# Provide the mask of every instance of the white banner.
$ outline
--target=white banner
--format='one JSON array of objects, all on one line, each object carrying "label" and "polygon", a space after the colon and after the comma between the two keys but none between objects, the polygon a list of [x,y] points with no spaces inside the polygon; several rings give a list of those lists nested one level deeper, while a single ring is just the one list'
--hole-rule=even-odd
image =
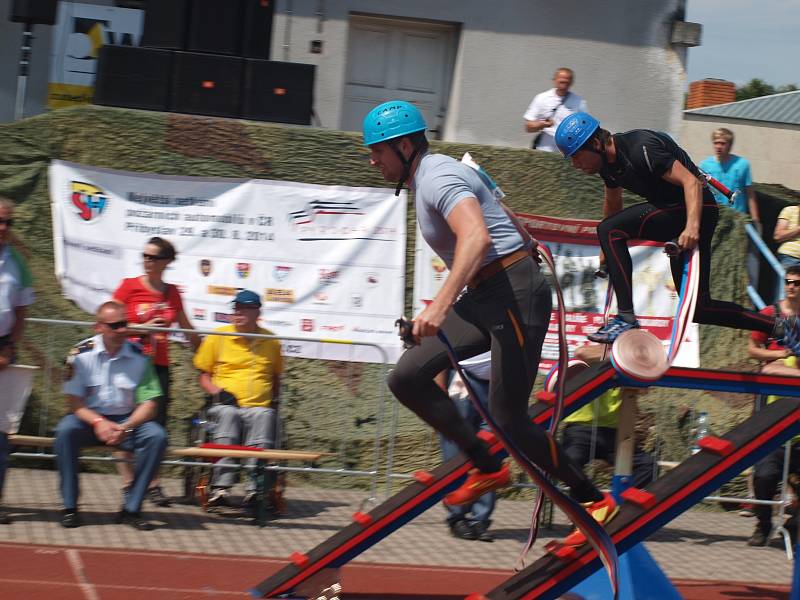
[{"label": "white banner", "polygon": [[54,161],[49,170],[57,274],[65,295],[89,313],[110,296],[123,278],[142,274],[142,248],[151,236],[164,237],[175,245],[179,255],[165,274],[165,279],[180,286],[186,310],[195,327],[207,329],[229,321],[232,296],[242,288],[258,292],[263,301],[261,324],[279,336],[336,340],[342,344],[320,344],[309,342],[284,342],[286,356],[369,362],[381,362],[377,349],[347,344],[352,341],[379,344],[394,362],[402,349],[393,321],[401,314],[404,295],[406,192],[396,199],[393,190],[315,185],[280,181],[184,177],[116,171]]},{"label": "white banner", "polygon": [[[599,247],[595,231],[596,221],[563,219],[533,215],[517,214],[521,221],[533,237],[547,244],[553,254],[566,308],[566,332],[570,350],[589,343],[585,336],[602,326],[602,314],[605,302],[607,281],[593,276],[599,265]],[[668,260],[661,246],[642,244],[630,246],[634,269],[633,276],[634,305],[640,324],[668,345],[673,320],[677,306],[677,295],[672,279]],[[425,242],[418,228],[416,238],[413,306],[415,316],[434,298],[447,274],[445,265]],[[699,364],[699,328],[695,322],[688,326],[687,336],[673,365],[697,368]],[[558,357],[557,323],[554,312],[551,316],[550,328],[542,350],[541,372],[547,372]],[[553,292],[553,308],[558,306]],[[614,301],[611,314],[615,314],[616,306]]]},{"label": "white banner", "polygon": [[63,1],[58,2],[57,19],[53,28],[47,106],[52,109],[91,102],[93,93],[99,49],[106,44],[138,46],[143,27],[144,10]]}]

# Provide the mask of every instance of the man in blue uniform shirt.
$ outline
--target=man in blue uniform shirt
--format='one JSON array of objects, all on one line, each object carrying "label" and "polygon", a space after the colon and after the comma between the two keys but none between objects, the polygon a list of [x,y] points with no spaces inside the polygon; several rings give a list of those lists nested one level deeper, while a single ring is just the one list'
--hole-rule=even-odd
[{"label": "man in blue uniform shirt", "polygon": [[64,527],[73,528],[82,525],[78,509],[78,456],[81,446],[106,445],[134,452],[135,464],[134,478],[117,518],[117,523],[125,523],[145,532],[154,526],[140,516],[140,508],[148,487],[166,450],[167,440],[165,430],[154,420],[157,410],[157,403],[162,391],[151,362],[138,346],[127,340],[128,332],[124,306],[110,300],[100,306],[96,315],[95,336],[74,347],[67,360],[66,380],[63,387],[71,411],[57,425],[55,447],[64,507],[61,523]]}]

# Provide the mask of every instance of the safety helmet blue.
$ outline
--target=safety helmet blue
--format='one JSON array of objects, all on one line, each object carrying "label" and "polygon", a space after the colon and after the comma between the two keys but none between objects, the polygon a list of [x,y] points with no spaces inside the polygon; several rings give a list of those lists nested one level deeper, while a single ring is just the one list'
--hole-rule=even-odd
[{"label": "safety helmet blue", "polygon": [[566,158],[569,158],[585,144],[600,127],[599,121],[586,112],[578,112],[568,116],[562,120],[557,129],[555,135],[555,139],[557,147]]},{"label": "safety helmet blue", "polygon": [[419,109],[409,102],[398,100],[393,100],[379,105],[372,109],[365,117],[363,121],[363,134],[365,146],[370,146],[376,143],[393,139],[409,134],[426,130],[427,126]]}]

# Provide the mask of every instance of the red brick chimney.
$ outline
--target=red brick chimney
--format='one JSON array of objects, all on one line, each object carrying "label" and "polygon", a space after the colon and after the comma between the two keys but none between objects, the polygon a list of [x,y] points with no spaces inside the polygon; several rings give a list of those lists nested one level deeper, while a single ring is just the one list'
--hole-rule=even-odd
[{"label": "red brick chimney", "polygon": [[693,109],[707,106],[734,102],[736,89],[734,83],[729,81],[718,79],[705,79],[699,81],[691,82],[689,88],[689,92],[686,104],[686,109]]}]

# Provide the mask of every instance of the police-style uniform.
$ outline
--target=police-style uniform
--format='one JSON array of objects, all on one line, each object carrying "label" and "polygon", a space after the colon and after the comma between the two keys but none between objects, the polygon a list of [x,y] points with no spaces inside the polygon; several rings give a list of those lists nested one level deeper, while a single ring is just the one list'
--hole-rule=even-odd
[{"label": "police-style uniform", "polygon": [[[66,377],[61,390],[67,395],[79,398],[92,410],[117,423],[124,422],[139,404],[160,398],[162,391],[150,360],[136,344],[126,341],[113,357],[106,351],[102,336],[99,334],[72,347],[66,361]],[[165,430],[153,420],[140,425],[128,435],[118,448],[135,453],[135,469],[134,478],[123,507],[128,513],[138,513],[149,484],[156,472],[166,449],[167,439]],[[61,490],[65,510],[76,510],[79,493],[78,478],[78,454],[82,447],[103,444],[95,435],[92,425],[81,420],[74,414],[69,414],[60,421],[56,430],[55,448],[61,483]]]}]

